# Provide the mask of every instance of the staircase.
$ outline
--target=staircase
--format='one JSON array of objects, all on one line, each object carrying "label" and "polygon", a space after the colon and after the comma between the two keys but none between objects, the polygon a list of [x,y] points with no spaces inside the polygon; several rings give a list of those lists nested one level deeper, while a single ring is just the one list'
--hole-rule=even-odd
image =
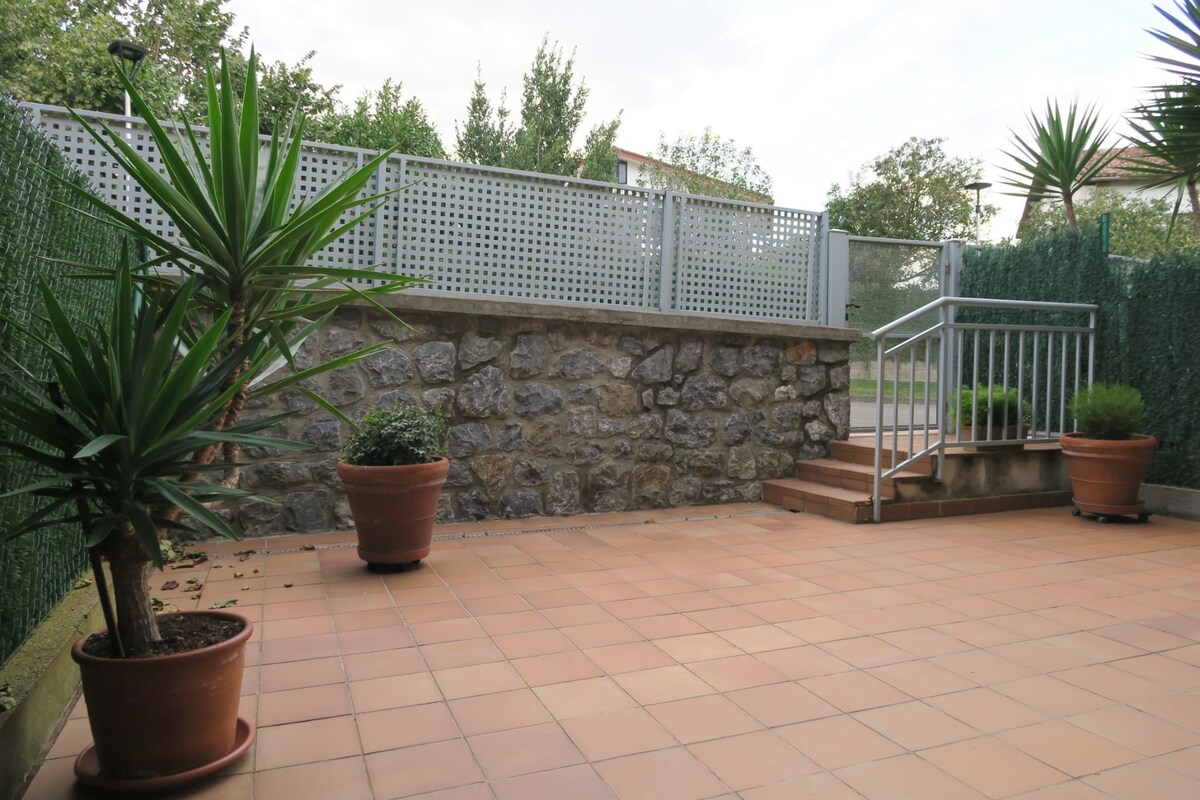
[{"label": "staircase", "polygon": [[[1057,443],[1029,443],[1009,450],[984,449],[974,452],[948,449],[942,482],[936,479],[936,457],[928,455],[882,481],[882,518],[883,522],[942,517],[1071,504],[1070,481]],[[832,457],[798,462],[796,478],[763,482],[763,500],[788,509],[855,523],[871,522],[874,451],[874,434],[867,433],[832,443]],[[900,449],[899,460],[907,459],[908,454]],[[890,440],[884,446],[890,451]]]}]

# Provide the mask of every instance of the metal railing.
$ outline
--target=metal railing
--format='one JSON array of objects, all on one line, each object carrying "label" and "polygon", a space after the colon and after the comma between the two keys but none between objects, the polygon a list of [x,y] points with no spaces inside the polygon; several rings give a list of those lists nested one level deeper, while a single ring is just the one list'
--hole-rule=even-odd
[{"label": "metal railing", "polygon": [[[827,217],[819,212],[396,154],[385,161],[363,191],[364,196],[404,187],[358,226],[314,256],[313,263],[358,268],[380,266],[382,271],[425,276],[430,281],[425,290],[436,293],[622,308],[812,322],[844,327],[845,262],[831,261]],[[168,219],[65,108],[25,103],[23,107],[71,162],[89,177],[98,194],[163,237],[175,235]],[[362,165],[378,152],[305,141],[295,199],[314,194],[348,170]],[[95,112],[80,113],[90,124],[114,127],[152,163],[159,158],[142,119]],[[202,151],[207,147],[207,128],[193,127]],[[166,122],[162,127],[183,135],[181,126]]]},{"label": "metal railing", "polygon": [[[989,448],[1013,443],[1052,442],[1068,427],[1068,396],[1079,390],[1086,375],[1086,386],[1093,384],[1098,305],[973,298],[947,296],[934,301],[868,334],[877,347],[873,508],[874,521],[881,521],[882,486],[885,479],[936,452],[936,479],[942,480],[947,448]],[[961,308],[1011,310],[1003,322],[961,321],[956,317]],[[1087,324],[1064,324],[1060,321],[1011,322],[1006,318],[1027,315],[1086,316]],[[898,329],[934,312],[938,321],[892,345]],[[891,447],[885,449],[885,412],[890,409]],[[890,368],[892,378],[890,397],[885,383]],[[902,387],[907,387],[907,403],[901,404]],[[981,404],[987,408],[981,424],[979,412]],[[963,425],[969,415],[972,425]]]}]

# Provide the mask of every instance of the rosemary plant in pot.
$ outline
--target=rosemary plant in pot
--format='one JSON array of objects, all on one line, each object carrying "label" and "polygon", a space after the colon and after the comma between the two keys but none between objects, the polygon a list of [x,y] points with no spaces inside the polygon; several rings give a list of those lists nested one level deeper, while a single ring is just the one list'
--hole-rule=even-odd
[{"label": "rosemary plant in pot", "polygon": [[429,554],[440,495],[448,473],[449,461],[442,455],[447,423],[440,413],[413,406],[397,406],[368,411],[343,449],[343,459],[337,463],[337,472],[347,494],[357,532],[359,557],[370,565],[414,564]]},{"label": "rosemary plant in pot", "polygon": [[[338,306],[358,300],[382,308],[375,297],[403,289],[417,280],[400,276],[382,280],[373,270],[307,265],[307,260],[367,217],[391,192],[370,195],[366,185],[389,154],[383,153],[306,198],[298,195],[303,122],[264,141],[259,135],[257,60],[252,52],[240,101],[224,58],[219,83],[208,73],[208,143],[204,148],[189,125],[168,132],[124,74],[118,74],[149,134],[145,153],[117,132],[76,118],[171,221],[174,235],[163,235],[74,184],[63,181],[87,212],[106,219],[145,244],[153,255],[138,271],[91,269],[115,281],[115,298],[107,327],[74,329],[46,289],[43,294],[56,339],[43,341],[56,373],[57,395],[39,395],[40,381],[11,363],[6,371],[25,388],[4,405],[3,421],[35,436],[35,445],[10,436],[10,447],[46,467],[48,480],[23,489],[44,496],[49,504],[19,529],[36,530],[60,509],[75,506],[95,559],[106,556],[112,568],[116,609],[107,622],[126,653],[158,647],[164,636],[152,608],[148,582],[162,532],[184,526],[185,513],[221,534],[234,535],[209,506],[247,495],[238,490],[240,444],[261,441],[253,434],[270,421],[242,421],[246,399],[287,389],[302,392],[341,420],[346,417],[308,386],[311,379],[377,352],[384,344],[366,347],[302,370],[292,355]],[[202,764],[194,751],[171,763],[120,763],[121,751],[178,753],[202,709],[216,704],[206,696],[197,707],[137,727],[144,736],[135,747],[107,747],[96,734],[97,761],[76,763],[78,776],[95,784],[145,788],[148,780],[172,785],[210,772],[250,738],[249,728],[229,718],[219,737],[226,754]],[[110,685],[85,695],[93,725],[125,715],[105,703],[119,692]],[[126,672],[135,706],[149,708],[138,673],[131,666]],[[178,667],[168,671],[175,688],[197,680]],[[153,268],[168,263],[179,269],[179,277],[159,275]],[[235,637],[249,638],[249,623],[241,620]],[[134,303],[135,283],[142,289],[143,305]],[[114,662],[147,662],[143,659],[110,658]],[[237,686],[230,701],[236,714]]]},{"label": "rosemary plant in pot", "polygon": [[1142,480],[1149,462],[1157,446],[1156,437],[1136,432],[1144,419],[1144,405],[1139,392],[1133,387],[1117,384],[1095,384],[1073,396],[1069,404],[1069,410],[1077,425],[1077,432],[1061,434],[1060,441],[1072,482],[1075,514],[1088,513],[1099,515],[1100,521],[1107,521],[1110,515],[1134,515],[1145,521],[1144,503],[1138,500]]}]

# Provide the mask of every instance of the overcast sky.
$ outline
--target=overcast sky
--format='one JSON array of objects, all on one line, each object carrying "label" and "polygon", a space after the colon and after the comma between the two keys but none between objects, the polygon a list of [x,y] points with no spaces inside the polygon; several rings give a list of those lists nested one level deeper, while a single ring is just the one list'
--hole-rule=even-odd
[{"label": "overcast sky", "polygon": [[[463,120],[478,64],[493,100],[507,87],[510,108],[518,109],[522,78],[544,34],[576,54],[576,70],[591,88],[583,129],[621,113],[618,146],[637,152],[653,152],[662,133],[671,140],[706,128],[753,149],[761,166],[772,176],[777,205],[816,210],[824,207],[828,188],[867,161],[913,136],[945,137],[950,154],[984,159],[984,180],[999,184],[1010,128],[1024,129],[1026,111],[1050,98],[1096,101],[1115,121],[1165,77],[1143,54],[1165,50],[1143,30],[1167,25],[1149,0],[744,0],[654,0],[577,3],[566,0],[436,0],[418,3],[411,0],[228,0],[238,25],[248,25],[257,48],[268,59],[295,62],[314,49],[314,76],[325,85],[341,84],[344,103],[391,78],[423,103],[448,149],[453,149],[456,122]],[[1004,209],[990,236],[1012,236],[1021,203],[995,187],[984,196]],[[1175,0],[1157,0],[1173,10]]]}]

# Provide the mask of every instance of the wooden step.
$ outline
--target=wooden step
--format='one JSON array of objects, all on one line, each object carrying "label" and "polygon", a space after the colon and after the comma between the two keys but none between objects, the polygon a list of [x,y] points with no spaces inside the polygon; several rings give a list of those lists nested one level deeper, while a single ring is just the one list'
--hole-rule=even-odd
[{"label": "wooden step", "polygon": [[[812,459],[797,462],[797,478],[833,487],[868,493],[873,492],[873,466],[834,459]],[[927,472],[903,470],[883,480],[881,494],[886,500],[895,497],[895,489],[897,481],[910,482],[928,481],[931,475]]]}]

